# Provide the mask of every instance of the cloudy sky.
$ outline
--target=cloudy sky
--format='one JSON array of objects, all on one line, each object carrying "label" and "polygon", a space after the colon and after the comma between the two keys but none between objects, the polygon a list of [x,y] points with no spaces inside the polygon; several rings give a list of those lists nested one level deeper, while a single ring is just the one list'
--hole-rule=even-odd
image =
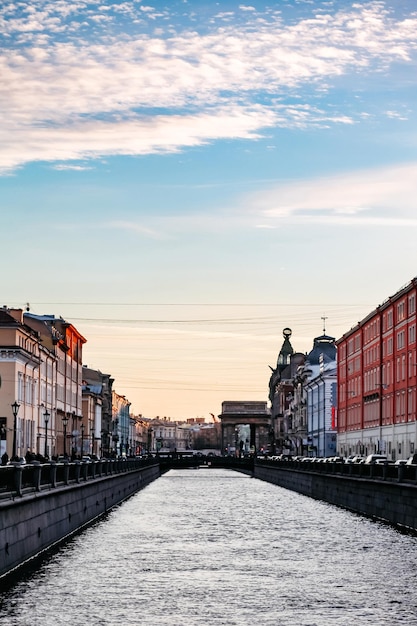
[{"label": "cloudy sky", "polygon": [[0,5],[0,194],[3,269],[1,273],[2,305],[29,307],[33,313],[61,315],[85,336],[84,363],[114,376],[116,391],[131,400],[133,413],[184,418],[219,414],[222,400],[267,400],[269,365],[275,366],[284,327],[291,327],[293,349],[306,353],[323,330],[337,338],[416,275],[417,207],[417,6],[414,0],[347,1],[293,0],[248,2],[196,0],[147,1],[21,0]]}]

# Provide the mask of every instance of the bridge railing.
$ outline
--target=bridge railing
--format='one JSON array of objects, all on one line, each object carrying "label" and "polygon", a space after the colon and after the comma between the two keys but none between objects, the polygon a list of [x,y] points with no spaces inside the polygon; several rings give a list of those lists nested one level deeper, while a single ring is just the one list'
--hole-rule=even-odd
[{"label": "bridge railing", "polygon": [[151,457],[139,459],[105,459],[98,461],[87,462],[81,461],[67,462],[54,462],[42,463],[35,461],[29,464],[22,465],[18,463],[0,467],[0,499],[11,499],[47,489],[97,479],[114,474],[130,472],[148,465],[155,465],[155,459]]},{"label": "bridge railing", "polygon": [[254,461],[253,458],[241,458],[229,456],[182,455],[170,454],[157,457],[161,470],[161,474],[172,469],[194,469],[206,467],[207,468],[218,468],[231,469],[243,471],[253,472]]},{"label": "bridge railing", "polygon": [[125,472],[130,472],[145,466],[159,464],[161,474],[171,469],[183,469],[203,467],[226,468],[247,472],[253,472],[254,458],[245,458],[197,455],[172,455],[158,455],[136,459],[127,458],[123,459],[106,459],[91,462],[77,461],[71,462],[67,461],[42,463],[35,461],[29,464],[13,463],[9,465],[0,467],[0,500],[11,499],[61,486],[87,481]]},{"label": "bridge railing", "polygon": [[58,462],[43,463],[35,462],[24,465],[16,464],[0,467],[0,499],[11,499],[47,489],[97,479],[114,474],[133,471],[144,466],[159,464],[162,473],[172,469],[183,469],[203,467],[222,468],[248,472],[253,472],[254,462],[272,467],[324,474],[334,474],[351,477],[412,483],[417,484],[417,465],[371,464],[348,464],[332,462],[312,462],[306,463],[299,460],[273,460],[265,458],[242,458],[223,456],[202,457],[198,456],[186,456],[178,457],[172,455],[137,459],[107,459],[90,462]]},{"label": "bridge railing", "polygon": [[396,482],[406,482],[417,483],[417,465],[397,465],[388,462],[375,464],[355,463],[329,462],[307,462],[300,460],[277,460],[265,458],[258,458],[256,463],[273,467],[278,467],[284,469],[294,469],[310,473],[331,474],[361,478],[393,481]]}]

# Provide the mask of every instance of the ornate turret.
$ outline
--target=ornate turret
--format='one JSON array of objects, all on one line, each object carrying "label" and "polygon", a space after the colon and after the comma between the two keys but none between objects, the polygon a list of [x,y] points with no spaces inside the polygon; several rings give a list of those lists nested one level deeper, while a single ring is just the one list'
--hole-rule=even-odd
[{"label": "ornate turret", "polygon": [[279,370],[280,374],[290,362],[290,357],[295,353],[290,342],[290,338],[292,334],[291,329],[287,327],[283,329],[283,333],[284,341],[278,356],[277,365],[277,369]]},{"label": "ornate turret", "polygon": [[277,364],[275,369],[269,366],[272,372],[269,382],[269,399],[273,405],[276,387],[282,377],[282,373],[290,364],[291,357],[294,353],[290,340],[292,332],[290,328],[286,327],[283,331],[284,342],[278,355]]},{"label": "ornate turret", "polygon": [[336,353],[335,338],[324,334],[315,338],[313,348],[307,356],[307,362],[312,366],[316,366],[318,365],[323,366],[329,363],[333,363],[336,358]]}]

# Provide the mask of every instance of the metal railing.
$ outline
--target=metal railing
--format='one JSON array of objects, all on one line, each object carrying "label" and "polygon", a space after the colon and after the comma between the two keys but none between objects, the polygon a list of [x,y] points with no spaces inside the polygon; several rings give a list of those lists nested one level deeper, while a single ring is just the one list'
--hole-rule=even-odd
[{"label": "metal railing", "polygon": [[244,458],[240,458],[232,456],[214,456],[204,455],[184,456],[172,454],[165,456],[159,456],[159,461],[161,472],[162,473],[171,469],[182,469],[204,467],[231,469],[245,471],[253,471],[254,465],[254,461],[253,457]]},{"label": "metal railing", "polygon": [[27,464],[13,463],[9,465],[0,467],[0,500],[11,499],[61,486],[80,483],[116,474],[131,472],[147,466],[156,464],[155,459],[151,457],[138,459],[106,459],[88,462],[81,461],[67,462],[69,461],[41,463],[37,461]]},{"label": "metal railing", "polygon": [[36,461],[30,464],[22,465],[18,463],[0,467],[0,500],[7,500],[58,487],[102,478],[114,474],[126,473],[151,465],[159,465],[161,473],[174,469],[198,468],[202,466],[247,471],[253,471],[254,463],[267,467],[300,471],[311,473],[323,474],[417,484],[417,465],[395,465],[391,463],[369,464],[348,464],[336,462],[304,462],[300,460],[275,460],[264,458],[250,459],[231,457],[206,457],[176,458],[171,456],[167,458],[149,457],[138,459],[105,459],[98,461],[50,462],[42,464]]},{"label": "metal railing", "polygon": [[396,465],[390,462],[365,464],[361,463],[321,462],[307,462],[299,460],[284,460],[262,459],[258,458],[257,463],[265,466],[296,470],[311,473],[327,474],[367,479],[371,479],[398,482],[417,483],[417,465]]}]

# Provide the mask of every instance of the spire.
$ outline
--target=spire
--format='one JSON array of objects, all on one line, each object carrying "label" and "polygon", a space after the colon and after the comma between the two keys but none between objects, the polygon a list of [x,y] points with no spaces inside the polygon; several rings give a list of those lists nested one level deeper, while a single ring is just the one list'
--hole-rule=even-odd
[{"label": "spire", "polygon": [[278,356],[277,365],[277,369],[281,372],[290,362],[290,358],[294,351],[290,342],[290,338],[292,334],[291,329],[287,327],[283,329],[283,333],[284,341]]}]

